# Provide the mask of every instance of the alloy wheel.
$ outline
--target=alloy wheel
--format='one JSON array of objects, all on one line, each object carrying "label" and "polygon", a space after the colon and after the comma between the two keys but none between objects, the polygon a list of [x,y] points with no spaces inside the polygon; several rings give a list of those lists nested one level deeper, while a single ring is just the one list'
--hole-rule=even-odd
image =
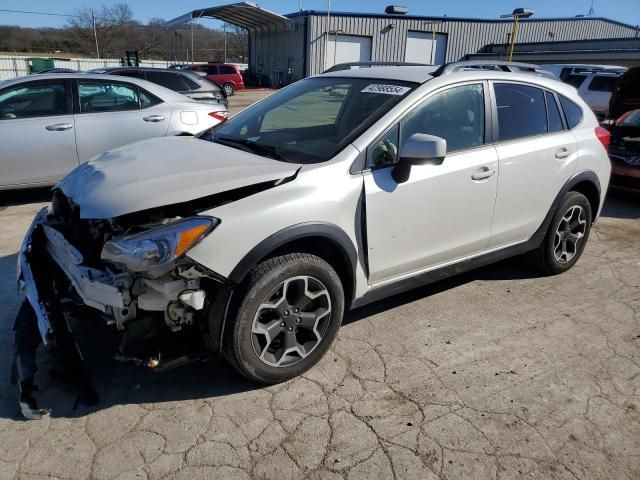
[{"label": "alloy wheel", "polygon": [[570,207],[560,221],[555,234],[554,243],[554,256],[557,262],[562,263],[566,263],[572,260],[578,252],[583,241],[587,228],[587,217],[585,209],[578,205]]},{"label": "alloy wheel", "polygon": [[328,328],[331,316],[331,300],[328,290],[319,279],[309,276],[296,276],[283,281],[268,294],[259,305],[252,324],[252,344],[255,353],[265,364],[276,367],[284,367],[293,365],[301,361],[314,351],[321,342]]}]

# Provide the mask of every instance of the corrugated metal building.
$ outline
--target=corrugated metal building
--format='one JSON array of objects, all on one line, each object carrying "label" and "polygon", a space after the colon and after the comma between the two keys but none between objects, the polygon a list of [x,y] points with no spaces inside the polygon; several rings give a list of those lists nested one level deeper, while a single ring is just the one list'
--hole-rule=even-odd
[{"label": "corrugated metal building", "polygon": [[[263,9],[248,1],[195,11],[169,22],[169,26],[208,16],[246,27],[249,33],[249,70],[264,82],[275,87],[321,72],[337,63],[353,61],[407,61],[439,64],[461,59],[491,44],[502,44],[508,41],[514,23],[510,20],[496,20],[339,12],[301,11],[283,16]],[[517,38],[518,44],[535,42],[589,40],[612,38],[638,38],[639,28],[603,18],[587,17],[542,19],[537,18],[521,19]]]},{"label": "corrugated metal building", "polygon": [[[554,42],[519,43],[513,57],[513,61],[527,62],[540,64],[549,63],[587,63],[608,65],[635,66],[640,65],[640,36],[633,38],[610,38],[598,40],[578,40]],[[474,60],[481,59],[506,59],[509,44],[492,44],[484,47],[477,53],[468,54],[465,58]]]}]

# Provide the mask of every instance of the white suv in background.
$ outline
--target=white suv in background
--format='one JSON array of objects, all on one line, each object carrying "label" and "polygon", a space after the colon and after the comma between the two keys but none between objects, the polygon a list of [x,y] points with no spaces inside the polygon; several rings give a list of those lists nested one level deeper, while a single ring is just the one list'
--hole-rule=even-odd
[{"label": "white suv in background", "polygon": [[599,120],[603,120],[607,116],[609,108],[609,104],[615,84],[622,74],[619,72],[597,71],[593,72],[573,73],[565,77],[563,81],[577,89],[580,96],[594,112]]},{"label": "white suv in background", "polygon": [[168,343],[173,354],[182,343],[188,359],[219,352],[249,379],[266,384],[287,380],[306,371],[321,359],[334,341],[346,310],[510,256],[526,254],[543,273],[560,274],[573,266],[581,255],[604,200],[611,169],[607,154],[608,135],[573,87],[535,74],[468,69],[464,62],[441,67],[395,66],[337,71],[301,80],[258,102],[201,138],[164,138],[148,140],[110,151],[72,171],[55,189],[52,209],[43,209],[34,220],[19,254],[19,285],[26,298],[16,321],[16,374],[26,415],[39,415],[30,396],[35,349],[39,340],[74,346],[67,326],[82,321],[105,321],[122,334],[119,356],[136,358],[153,367],[172,361],[162,347]]}]

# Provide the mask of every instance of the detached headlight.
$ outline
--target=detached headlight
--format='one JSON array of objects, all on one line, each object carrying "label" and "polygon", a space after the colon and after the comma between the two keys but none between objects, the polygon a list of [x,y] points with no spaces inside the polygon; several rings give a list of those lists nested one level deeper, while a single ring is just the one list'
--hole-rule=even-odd
[{"label": "detached headlight", "polygon": [[130,271],[137,272],[149,271],[169,264],[185,253],[215,228],[219,224],[219,220],[211,217],[194,217],[178,221],[134,235],[115,238],[105,243],[101,255],[102,259],[108,261],[125,265]]}]

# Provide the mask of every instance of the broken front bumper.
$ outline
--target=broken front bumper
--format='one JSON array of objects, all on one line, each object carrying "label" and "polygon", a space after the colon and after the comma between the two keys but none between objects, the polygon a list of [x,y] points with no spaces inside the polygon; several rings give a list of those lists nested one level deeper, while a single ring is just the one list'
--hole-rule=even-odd
[{"label": "broken front bumper", "polygon": [[39,296],[34,277],[28,258],[32,249],[32,237],[35,230],[46,218],[49,210],[45,207],[38,212],[24,238],[18,255],[17,270],[18,289],[19,293],[23,294],[31,306],[37,318],[38,329],[44,343],[47,344],[51,339],[53,333],[51,323],[43,304]]},{"label": "broken front bumper", "polygon": [[38,319],[38,327],[43,341],[46,345],[51,339],[53,332],[52,325],[39,291],[34,273],[34,267],[31,263],[31,256],[33,252],[33,238],[38,229],[43,238],[39,248],[45,247],[46,253],[63,272],[84,304],[104,312],[108,309],[123,310],[128,302],[127,293],[119,290],[114,283],[114,277],[107,272],[82,265],[83,258],[80,252],[64,238],[62,234],[44,223],[48,214],[48,210],[45,206],[36,216],[23,241],[18,257],[18,288],[24,295],[31,305]]}]

